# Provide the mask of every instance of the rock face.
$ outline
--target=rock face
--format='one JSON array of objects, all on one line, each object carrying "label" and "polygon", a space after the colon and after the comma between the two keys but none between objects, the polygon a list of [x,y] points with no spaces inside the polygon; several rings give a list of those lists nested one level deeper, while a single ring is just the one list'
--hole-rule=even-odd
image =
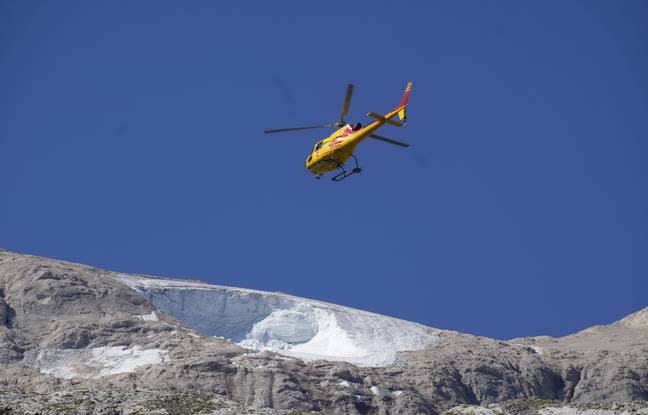
[{"label": "rock face", "polygon": [[[91,408],[92,413],[147,413],[142,404],[161,413],[220,413],[306,411],[340,414],[438,414],[461,405],[483,405],[526,399],[548,399],[572,405],[608,401],[627,402],[648,399],[648,308],[610,325],[591,328],[563,338],[534,337],[502,341],[433,329],[365,312],[281,294],[213,286],[204,283],[161,279],[115,273],[77,264],[0,251],[0,388],[6,396],[22,396],[20,407],[15,399],[0,400],[0,412],[33,413],[58,413],[47,408],[65,405],[74,413],[87,413],[64,400],[88,402],[88,391],[97,391],[92,399],[101,401]],[[185,412],[174,412],[173,405],[184,405]]]},{"label": "rock face", "polygon": [[630,315],[619,321],[618,322],[619,325],[632,328],[639,328],[648,329],[648,307],[644,309]]}]

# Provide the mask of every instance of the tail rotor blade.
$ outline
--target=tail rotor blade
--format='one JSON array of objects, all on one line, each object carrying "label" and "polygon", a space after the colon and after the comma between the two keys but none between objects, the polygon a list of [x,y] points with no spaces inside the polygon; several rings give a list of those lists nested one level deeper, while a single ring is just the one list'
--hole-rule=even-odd
[{"label": "tail rotor blade", "polygon": [[403,147],[409,147],[410,145],[406,143],[395,140],[382,136],[375,134],[370,134],[369,137],[385,142]]},{"label": "tail rotor blade", "polygon": [[337,122],[341,125],[344,124],[344,119],[345,117],[348,113],[349,108],[351,99],[353,94],[354,86],[353,84],[349,84],[347,87],[346,93],[341,113],[339,122]]},{"label": "tail rotor blade", "polygon": [[316,125],[314,126],[300,127],[292,128],[272,129],[268,130],[264,130],[264,133],[267,134],[281,132],[294,131],[311,129],[324,128],[328,128],[335,127],[335,125]]}]

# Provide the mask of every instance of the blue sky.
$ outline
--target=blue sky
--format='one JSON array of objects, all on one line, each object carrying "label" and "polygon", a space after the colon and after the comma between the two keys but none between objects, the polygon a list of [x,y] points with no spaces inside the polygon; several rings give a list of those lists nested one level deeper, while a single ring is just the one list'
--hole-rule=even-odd
[{"label": "blue sky", "polygon": [[[540,334],[561,335],[595,324],[610,322],[648,305],[648,76],[647,33],[648,3],[640,1],[356,2],[73,2],[7,1],[0,3],[0,248],[80,262],[120,271],[202,279],[214,283],[292,293],[386,314],[438,327],[501,338]],[[384,112],[397,104],[407,80],[414,81],[406,128],[385,127],[380,133],[413,144],[408,150],[378,142],[364,142],[356,151],[364,172],[338,184],[315,180],[302,168],[308,150],[327,130],[268,136],[262,130],[336,121],[347,82],[357,85],[348,120],[366,122],[366,111]]]}]

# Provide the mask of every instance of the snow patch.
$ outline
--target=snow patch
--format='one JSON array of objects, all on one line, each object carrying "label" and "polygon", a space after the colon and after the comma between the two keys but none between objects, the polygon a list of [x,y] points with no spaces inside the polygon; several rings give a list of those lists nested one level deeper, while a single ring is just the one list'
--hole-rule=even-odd
[{"label": "snow patch", "polygon": [[543,355],[544,351],[545,350],[541,347],[537,346],[532,346],[531,344],[530,348],[534,350],[534,352],[538,354],[539,355]]},{"label": "snow patch", "polygon": [[66,379],[77,378],[91,379],[116,374],[134,372],[138,367],[165,362],[168,352],[160,349],[141,349],[138,345],[130,349],[124,346],[106,347],[83,349],[44,349],[39,352],[34,366],[43,373]]},{"label": "snow patch", "polygon": [[149,314],[143,315],[137,315],[136,317],[143,321],[157,321],[159,320],[155,312],[154,311]]},{"label": "snow patch", "polygon": [[372,386],[370,389],[373,395],[378,396],[376,395],[380,395],[380,389],[376,386]]},{"label": "snow patch", "polygon": [[180,321],[189,328],[206,335],[221,336],[246,348],[259,351],[265,350],[306,360],[344,361],[362,366],[385,366],[393,363],[399,351],[420,350],[439,341],[438,331],[418,324],[363,311],[275,292],[269,292],[212,285],[198,282],[140,277],[119,274],[118,278],[127,285],[137,291],[159,309]]}]

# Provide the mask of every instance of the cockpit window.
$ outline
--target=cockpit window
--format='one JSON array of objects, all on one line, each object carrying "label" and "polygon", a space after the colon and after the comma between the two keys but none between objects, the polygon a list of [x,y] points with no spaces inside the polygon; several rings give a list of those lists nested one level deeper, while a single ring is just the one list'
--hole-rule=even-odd
[{"label": "cockpit window", "polygon": [[315,151],[319,150],[322,146],[323,145],[323,141],[321,141],[317,143],[315,147]]},{"label": "cockpit window", "polygon": [[309,164],[312,159],[312,156],[309,156],[307,160],[307,164],[308,162]]}]

